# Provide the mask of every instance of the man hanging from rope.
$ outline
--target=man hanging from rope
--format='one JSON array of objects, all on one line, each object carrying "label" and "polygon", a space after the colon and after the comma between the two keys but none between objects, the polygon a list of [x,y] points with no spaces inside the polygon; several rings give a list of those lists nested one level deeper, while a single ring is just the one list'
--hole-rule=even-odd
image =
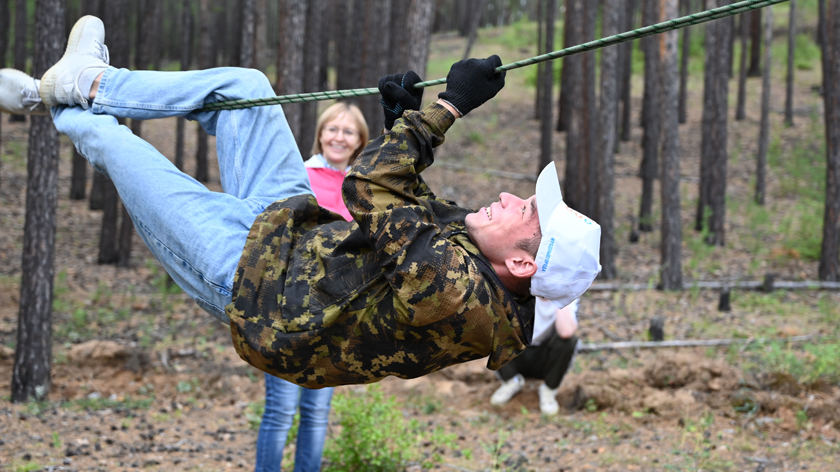
[{"label": "man hanging from rope", "polygon": [[[343,195],[354,222],[319,207],[312,195],[303,163],[280,106],[203,112],[205,103],[273,95],[268,79],[259,71],[232,68],[179,72],[132,71],[109,67],[102,22],[90,16],[80,19],[71,32],[65,55],[40,81],[5,71],[0,75],[0,106],[10,111],[38,110],[38,92],[52,115],[57,129],[68,136],[93,167],[111,177],[142,239],[172,277],[202,308],[230,326],[234,346],[242,359],[268,373],[309,388],[375,382],[387,376],[418,377],[453,364],[489,356],[488,367],[495,370],[523,351],[530,341],[533,321],[533,295],[544,296],[561,308],[582,294],[598,273],[599,225],[564,206],[553,163],[539,177],[536,195],[524,200],[505,192],[488,207],[474,212],[434,196],[419,174],[434,162],[433,151],[454,121],[491,98],[503,87],[505,74],[493,71],[502,63],[497,56],[454,63],[438,101],[419,112],[422,92],[412,86],[421,79],[412,73],[384,77],[380,82],[388,132],[369,143],[343,183]],[[174,116],[196,120],[216,141],[223,193],[212,192],[179,170],[163,155],[117,122],[116,117],[144,120]]]}]

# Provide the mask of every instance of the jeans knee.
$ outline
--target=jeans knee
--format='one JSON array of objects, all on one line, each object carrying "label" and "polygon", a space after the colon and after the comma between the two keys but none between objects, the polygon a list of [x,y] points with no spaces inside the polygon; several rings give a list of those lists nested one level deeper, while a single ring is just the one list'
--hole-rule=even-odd
[{"label": "jeans knee", "polygon": [[255,98],[260,98],[273,95],[274,91],[268,78],[263,72],[256,69],[240,69],[239,74],[239,79],[247,95],[251,95]]}]

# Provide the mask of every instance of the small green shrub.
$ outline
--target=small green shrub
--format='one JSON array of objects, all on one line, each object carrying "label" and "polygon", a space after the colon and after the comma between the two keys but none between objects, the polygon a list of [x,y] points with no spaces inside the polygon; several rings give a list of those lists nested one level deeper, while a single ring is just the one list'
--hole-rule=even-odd
[{"label": "small green shrub", "polygon": [[422,458],[418,444],[430,443],[435,451],[445,447],[454,448],[455,435],[446,433],[440,428],[433,431],[425,431],[424,426],[415,420],[407,421],[394,396],[386,397],[378,384],[335,395],[332,402],[333,424],[341,425],[337,435],[331,431],[331,437],[326,446],[324,456],[328,464],[325,470],[342,472],[371,471],[387,471],[402,470],[411,462],[422,461],[423,467],[429,468],[442,459],[436,452]]},{"label": "small green shrub", "polygon": [[341,431],[328,442],[324,454],[329,464],[327,471],[345,471],[349,472],[362,471],[390,471],[402,469],[410,461],[419,456],[415,446],[415,441],[408,424],[393,397],[385,397],[380,386],[376,385],[362,389],[336,395],[332,402],[332,411],[341,427]]}]

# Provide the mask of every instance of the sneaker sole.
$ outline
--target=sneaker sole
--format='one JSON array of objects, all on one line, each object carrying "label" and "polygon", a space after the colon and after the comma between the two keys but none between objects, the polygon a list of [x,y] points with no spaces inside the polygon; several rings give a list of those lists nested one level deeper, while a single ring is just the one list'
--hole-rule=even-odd
[{"label": "sneaker sole", "polygon": [[68,43],[64,54],[60,60],[43,75],[39,90],[43,103],[49,107],[62,105],[53,99],[54,93],[45,93],[45,91],[53,91],[58,80],[58,72],[65,58],[75,53],[84,28],[92,19],[97,19],[93,16],[87,15],[78,20],[74,26],[68,38]]}]

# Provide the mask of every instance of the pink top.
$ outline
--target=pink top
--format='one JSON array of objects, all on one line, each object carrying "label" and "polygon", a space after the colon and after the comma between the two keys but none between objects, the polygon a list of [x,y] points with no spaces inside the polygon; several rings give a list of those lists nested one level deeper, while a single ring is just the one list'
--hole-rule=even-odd
[{"label": "pink top", "polygon": [[324,158],[320,155],[316,155],[306,162],[306,169],[309,177],[312,190],[319,205],[324,208],[339,214],[349,222],[353,219],[345,205],[342,197],[341,188],[346,171],[340,171],[330,167],[326,163]]}]

